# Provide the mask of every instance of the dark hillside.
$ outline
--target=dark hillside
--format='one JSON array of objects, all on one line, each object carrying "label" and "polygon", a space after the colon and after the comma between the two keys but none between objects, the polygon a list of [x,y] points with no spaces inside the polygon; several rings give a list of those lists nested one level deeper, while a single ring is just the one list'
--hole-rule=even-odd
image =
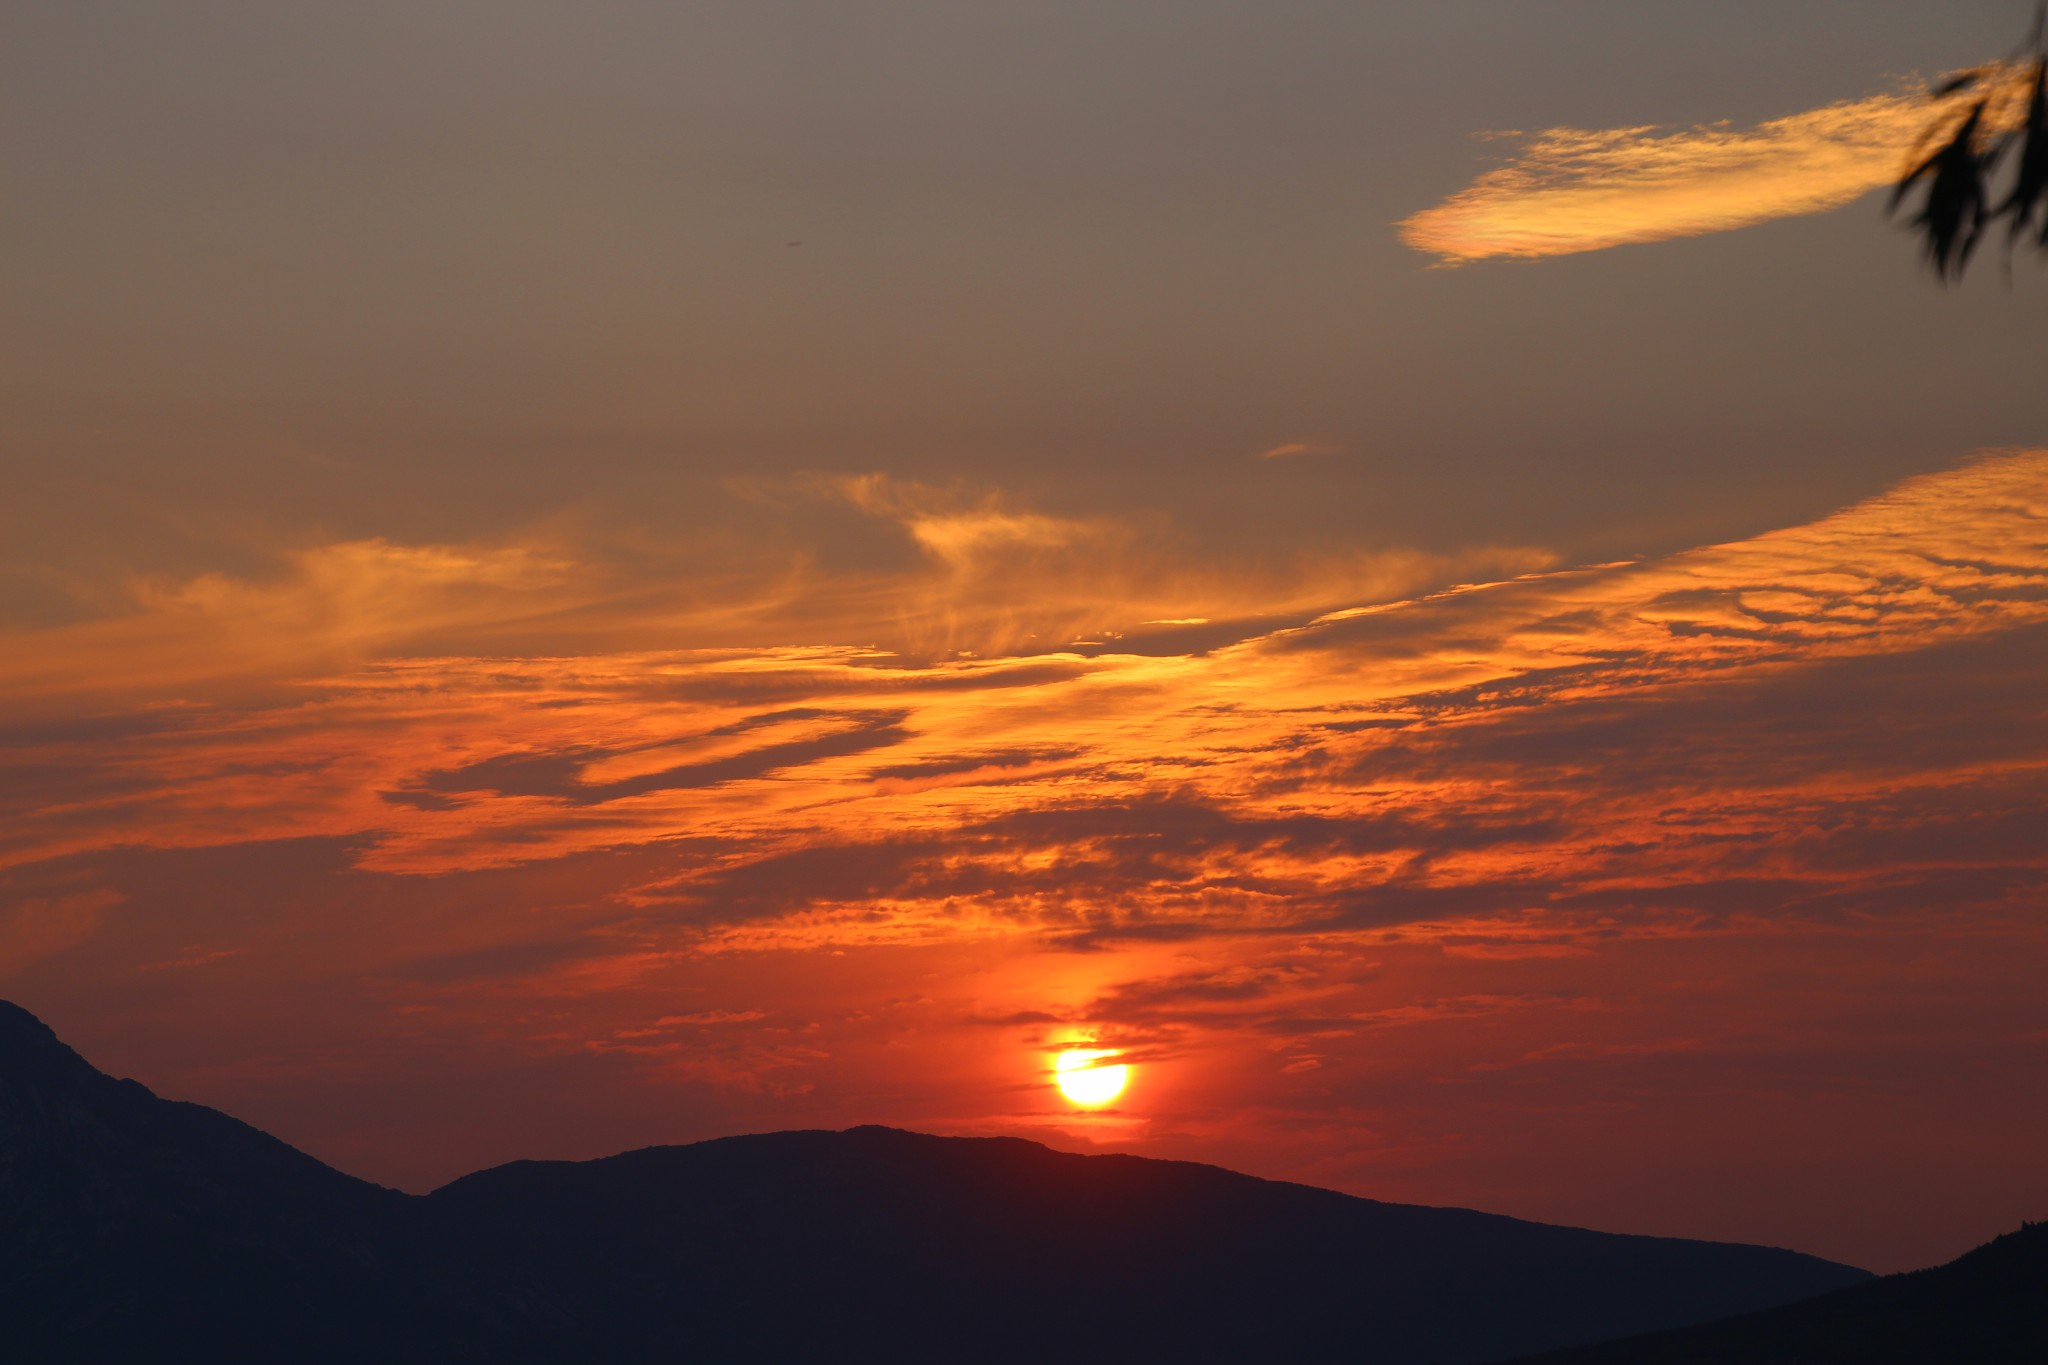
[{"label": "dark hillside", "polygon": [[11,1361],[359,1361],[375,1358],[394,1338],[419,1343],[419,1358],[486,1359],[500,1341],[513,1341],[449,1247],[417,1214],[415,1198],[345,1175],[250,1126],[203,1106],[161,1100],[139,1083],[98,1073],[28,1012],[0,1001],[0,1304],[0,1359]]},{"label": "dark hillside", "polygon": [[1753,1365],[2036,1365],[2048,1361],[2048,1223],[2027,1225],[1942,1266],[1868,1282],[1790,1306],[1682,1331],[1668,1332],[1543,1356],[1540,1365],[1704,1365],[1708,1362],[1747,1362]]},{"label": "dark hillside", "polygon": [[1465,1211],[1386,1204],[1186,1163],[1059,1153],[1023,1140],[941,1138],[875,1127],[844,1132],[794,1132],[651,1149],[586,1163],[517,1163],[465,1178],[429,1197],[515,1264],[533,1265],[601,1331],[606,1360],[660,1360],[679,1330],[721,1359],[819,1358],[852,1341],[918,1359],[1120,1359],[1486,1361],[1517,1353],[1523,1341],[1590,1341],[1631,1331],[1634,1323],[1704,1321],[1732,1302],[1781,1302],[1865,1278],[1864,1273],[1786,1251],[1601,1234]]}]

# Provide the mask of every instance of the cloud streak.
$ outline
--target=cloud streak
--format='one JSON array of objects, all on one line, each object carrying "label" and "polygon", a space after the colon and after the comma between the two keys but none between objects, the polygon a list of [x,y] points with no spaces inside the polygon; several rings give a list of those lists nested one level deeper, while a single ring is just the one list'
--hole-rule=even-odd
[{"label": "cloud streak", "polygon": [[1512,160],[1486,173],[1446,200],[1403,221],[1398,228],[1405,243],[1450,265],[1497,258],[1540,258],[1708,234],[1839,208],[1900,178],[1930,125],[1954,127],[1974,99],[1990,95],[1986,132],[2016,128],[2024,118],[2026,88],[2020,68],[1999,66],[1981,89],[1931,103],[1925,85],[1837,103],[1741,128],[1722,123],[1680,129],[1652,126],[1605,129],[1551,128],[1527,137]]}]

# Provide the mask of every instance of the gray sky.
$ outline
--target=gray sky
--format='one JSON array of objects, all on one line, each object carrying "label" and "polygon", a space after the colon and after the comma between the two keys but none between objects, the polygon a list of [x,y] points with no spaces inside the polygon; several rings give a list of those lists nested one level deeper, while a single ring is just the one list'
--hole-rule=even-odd
[{"label": "gray sky", "polygon": [[[1806,517],[1985,446],[2039,440],[2040,271],[1937,290],[1872,203],[1743,232],[1551,261],[1436,270],[1395,238],[1391,224],[1456,190],[1501,154],[1481,131],[1766,119],[2002,52],[2024,27],[2026,4],[1238,3],[885,4],[8,4],[0,57],[0,451],[11,483],[4,610],[21,625],[118,609],[124,574],[261,573],[284,551],[339,537],[437,544],[512,533],[564,510],[648,546],[746,524],[758,542],[858,558],[860,526],[733,499],[727,481],[862,471],[994,491],[1055,515],[1134,515],[1230,561],[1329,547],[1526,545],[1574,558],[1664,550]],[[1334,454],[1262,462],[1258,452],[1296,442]]]}]

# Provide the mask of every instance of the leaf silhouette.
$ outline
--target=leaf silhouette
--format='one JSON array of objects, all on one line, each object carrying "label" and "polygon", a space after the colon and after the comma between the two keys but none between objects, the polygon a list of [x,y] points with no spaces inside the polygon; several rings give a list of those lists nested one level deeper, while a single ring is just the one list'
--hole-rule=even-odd
[{"label": "leaf silhouette", "polygon": [[1974,249],[1986,216],[1985,176],[1999,149],[1979,151],[1979,135],[1988,101],[1979,101],[1948,142],[1905,175],[1896,186],[1890,203],[1894,212],[1914,185],[1925,178],[1928,182],[1923,206],[1910,223],[1922,235],[1927,255],[1938,276],[1945,279],[1960,275]]},{"label": "leaf silhouette", "polygon": [[2048,247],[2048,57],[2036,62],[2032,83],[2032,89],[2022,139],[2019,163],[2010,193],[1993,216],[2010,215],[2008,244],[2032,227],[2037,211],[2041,219],[2036,243]]}]

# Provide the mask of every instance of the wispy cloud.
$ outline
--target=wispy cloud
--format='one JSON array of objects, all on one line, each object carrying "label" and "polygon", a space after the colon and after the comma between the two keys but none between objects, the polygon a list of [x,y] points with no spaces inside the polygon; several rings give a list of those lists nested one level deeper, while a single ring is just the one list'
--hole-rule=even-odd
[{"label": "wispy cloud", "polygon": [[1114,536],[1119,530],[1113,523],[1056,517],[1012,508],[995,491],[974,495],[944,491],[913,481],[897,480],[881,473],[838,479],[835,484],[849,502],[867,512],[901,524],[923,550],[948,566],[965,569],[980,560],[1010,552],[1056,550],[1084,541]]},{"label": "wispy cloud", "polygon": [[1331,455],[1341,453],[1340,447],[1322,442],[1297,441],[1279,444],[1261,452],[1260,458],[1268,460]]},{"label": "wispy cloud", "polygon": [[1303,619],[1346,601],[1391,601],[1442,583],[1549,566],[1555,557],[1535,547],[1481,545],[1442,554],[1399,549],[1320,554],[1234,565],[1158,520],[1063,517],[1022,505],[997,488],[946,487],[873,474],[801,480],[775,492],[807,515],[837,518],[811,545],[731,533],[701,545],[614,544],[592,529],[544,528],[490,542],[410,545],[380,539],[316,544],[283,551],[257,572],[121,577],[99,589],[100,613],[67,624],[0,632],[0,711],[112,711],[141,698],[178,706],[344,671],[361,662],[424,655],[534,656],[635,651],[657,641],[670,648],[778,650],[852,645],[923,657],[1050,652],[1086,641],[1092,648],[1202,625],[1217,642],[1257,633],[1279,612]]},{"label": "wispy cloud", "polygon": [[1678,129],[1656,126],[1603,129],[1552,128],[1528,136],[1512,160],[1480,176],[1471,186],[1398,225],[1404,242],[1451,265],[1491,258],[1546,257],[1718,232],[1840,207],[1898,179],[1930,125],[1957,122],[1974,99],[1990,97],[1986,131],[2017,127],[2024,117],[2026,88],[2020,68],[1993,67],[1983,86],[1935,104],[1920,82],[1890,93],[1835,103],[1741,129],[1725,123]]},{"label": "wispy cloud", "polygon": [[164,698],[203,684],[329,669],[397,651],[452,629],[474,642],[495,630],[547,616],[589,599],[587,587],[570,590],[580,568],[555,548],[539,545],[404,545],[368,539],[315,546],[287,555],[275,575],[260,580],[213,573],[175,582],[143,577],[127,584],[125,609],[106,617],[39,632],[16,633],[0,661],[0,698],[17,707],[52,698],[75,708],[85,697],[131,698],[139,692]]}]

